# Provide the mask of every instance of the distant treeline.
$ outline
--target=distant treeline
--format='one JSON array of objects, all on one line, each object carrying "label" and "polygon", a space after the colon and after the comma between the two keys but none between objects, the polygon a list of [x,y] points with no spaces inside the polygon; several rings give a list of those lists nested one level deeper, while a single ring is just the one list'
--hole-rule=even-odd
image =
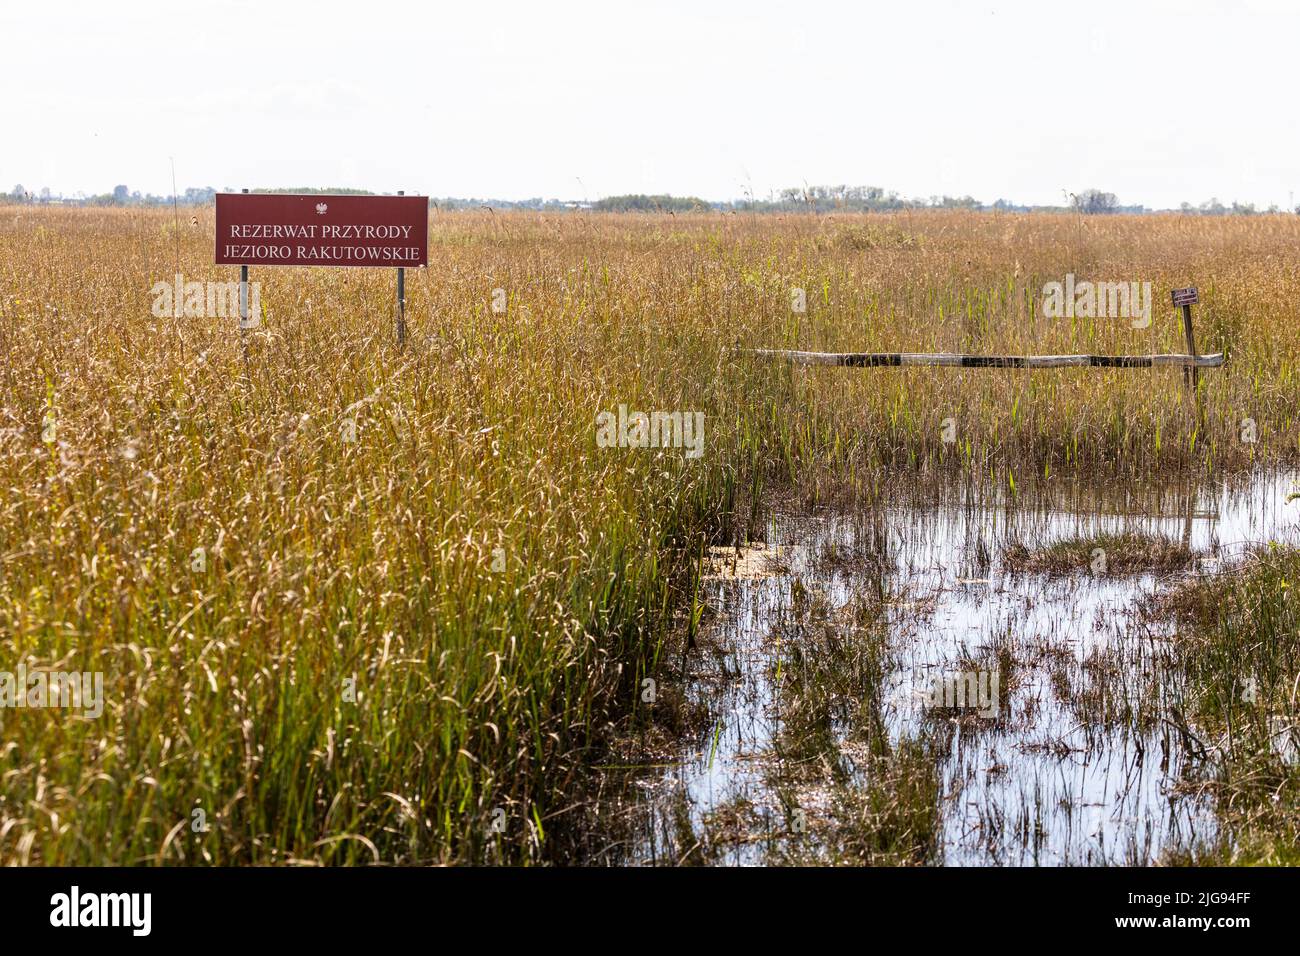
[{"label": "distant treeline", "polygon": [[[1248,215],[1284,212],[1276,204],[1260,210],[1254,204],[1233,202],[1226,206],[1215,197],[1196,205],[1184,202],[1176,209],[1150,209],[1141,205],[1121,205],[1115,194],[1096,189],[1084,189],[1077,193],[1064,192],[1062,205],[1026,205],[1000,198],[989,205],[969,196],[906,197],[879,187],[838,185],[783,189],[765,199],[749,198],[725,201],[667,195],[625,194],[591,201],[534,198],[515,200],[444,197],[430,198],[430,206],[443,210],[472,209],[554,211],[575,210],[616,213],[681,213],[703,211],[759,213],[828,212],[883,212],[912,209],[959,209],[1024,212],[1078,212],[1091,215],[1172,212],[1202,215]],[[18,203],[96,206],[129,206],[204,205],[212,203],[217,191],[213,187],[189,188],[174,198],[130,190],[126,185],[118,185],[109,193],[97,195],[54,196],[47,187],[34,194],[18,184],[8,193],[0,193],[0,203]],[[381,195],[372,191],[339,187],[300,187],[250,190],[255,193],[292,194]]]},{"label": "distant treeline", "polygon": [[[212,204],[217,191],[214,187],[190,188],[177,195],[158,195],[133,191],[127,185],[118,185],[109,193],[93,195],[77,194],[73,196],[53,195],[47,187],[36,193],[28,192],[20,183],[8,193],[0,193],[0,203],[22,203],[97,206],[170,206],[175,202],[180,205],[192,206]],[[376,195],[372,191],[340,187],[297,187],[272,189],[258,188],[249,189],[251,193],[278,194]],[[239,190],[226,189],[227,193]]]},{"label": "distant treeline", "polygon": [[718,208],[718,204],[711,203],[696,197],[676,197],[669,195],[628,194],[603,198],[593,203],[591,207],[594,211],[609,212],[678,212],[707,211]]}]

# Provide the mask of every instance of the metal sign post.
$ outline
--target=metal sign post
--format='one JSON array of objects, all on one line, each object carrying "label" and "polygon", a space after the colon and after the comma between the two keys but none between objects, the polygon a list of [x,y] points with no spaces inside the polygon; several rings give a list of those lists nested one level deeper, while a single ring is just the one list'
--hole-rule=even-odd
[{"label": "metal sign post", "polygon": [[[400,349],[404,344],[406,333],[406,325],[404,315],[405,296],[404,289],[404,267],[397,267],[397,342]],[[397,196],[404,196],[404,191],[398,190]]]},{"label": "metal sign post", "polygon": [[[240,322],[241,338],[243,333],[248,327],[248,265],[241,265],[240,270],[240,287],[239,291],[240,301]],[[245,187],[241,192],[246,194],[250,191]]]},{"label": "metal sign post", "polygon": [[[1172,290],[1171,294],[1173,303],[1176,307],[1181,306],[1186,344],[1188,354],[1195,358],[1197,354],[1194,338],[1191,311],[1191,305],[1199,303],[1198,290],[1194,287]],[[1184,381],[1196,389],[1199,379],[1199,371],[1196,365],[1184,366]]]}]

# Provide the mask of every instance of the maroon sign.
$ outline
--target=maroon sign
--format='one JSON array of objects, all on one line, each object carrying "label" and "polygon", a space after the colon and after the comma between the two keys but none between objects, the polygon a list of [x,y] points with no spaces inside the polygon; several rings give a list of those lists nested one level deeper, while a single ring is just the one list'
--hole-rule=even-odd
[{"label": "maroon sign", "polygon": [[1199,299],[1198,290],[1192,286],[1188,288],[1178,289],[1172,290],[1172,298],[1174,306],[1185,306],[1199,303]]},{"label": "maroon sign", "polygon": [[427,265],[428,199],[420,196],[378,196],[220,193],[216,195],[216,264],[306,266],[409,267]]}]

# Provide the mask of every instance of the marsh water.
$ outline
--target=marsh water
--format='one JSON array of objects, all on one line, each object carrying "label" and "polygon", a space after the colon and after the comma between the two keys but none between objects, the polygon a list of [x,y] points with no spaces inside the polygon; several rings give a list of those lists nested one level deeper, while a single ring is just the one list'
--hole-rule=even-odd
[{"label": "marsh water", "polygon": [[[872,788],[873,763],[858,742],[864,714],[895,747],[907,739],[927,742],[936,785],[932,850],[921,862],[948,865],[1150,864],[1203,846],[1219,836],[1213,807],[1195,786],[1210,757],[1190,755],[1175,729],[1184,716],[1185,692],[1174,653],[1176,626],[1148,609],[1153,599],[1191,578],[1229,568],[1261,544],[1296,540],[1300,502],[1286,503],[1297,476],[1272,474],[1200,486],[1049,481],[1017,488],[972,484],[901,490],[876,509],[769,515],[757,540],[717,551],[702,594],[711,612],[689,661],[678,708],[697,717],[673,742],[642,746],[628,768],[614,771],[602,811],[607,836],[596,862],[752,864],[840,859],[825,821],[844,814],[845,795]],[[1176,568],[1116,570],[1087,542],[1115,533],[1158,538],[1190,549],[1192,558]],[[1039,549],[1065,542],[1063,562],[1047,571],[1015,570],[1007,559],[1010,546]],[[811,684],[800,642],[815,640],[825,649],[814,704],[796,699]],[[812,727],[826,739],[811,750],[792,737]],[[858,661],[848,675],[834,673],[836,654]]]}]

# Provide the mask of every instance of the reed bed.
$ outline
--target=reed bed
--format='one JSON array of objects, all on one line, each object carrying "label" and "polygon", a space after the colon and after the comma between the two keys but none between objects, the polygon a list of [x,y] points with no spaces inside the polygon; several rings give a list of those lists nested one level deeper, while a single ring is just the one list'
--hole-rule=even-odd
[{"label": "reed bed", "polygon": [[[43,666],[105,673],[106,710],[95,720],[58,710],[1,710],[0,861],[56,864],[533,862],[563,859],[565,824],[612,723],[636,707],[642,682],[699,622],[694,600],[706,547],[738,539],[767,494],[872,496],[897,474],[931,472],[1005,481],[1088,470],[1148,477],[1297,459],[1300,331],[1290,317],[1300,282],[1294,260],[1300,217],[1090,217],[945,213],[810,217],[432,214],[429,268],[407,273],[409,341],[394,345],[394,277],[386,270],[251,270],[262,286],[262,326],[242,333],[233,318],[154,318],[153,283],[234,279],[234,270],[212,266],[212,211],[45,209],[0,206],[0,670]],[[1230,354],[1192,397],[1177,371],[806,370],[752,360],[736,347],[1017,353],[1182,351],[1167,288],[1199,285],[1198,348]],[[1042,285],[1065,276],[1154,283],[1153,325],[1139,332],[1123,321],[1046,319],[1038,306]],[[628,409],[705,413],[704,452],[597,446],[596,415]],[[792,311],[792,289],[804,289],[806,311]]]},{"label": "reed bed", "polygon": [[1214,798],[1225,829],[1221,839],[1201,856],[1200,863],[1295,866],[1300,863],[1300,667],[1300,613],[1294,593],[1300,578],[1300,549],[1273,544],[1252,553],[1242,565],[1205,581],[1179,589],[1166,598],[1163,610],[1180,621],[1180,638],[1176,647],[1191,690],[1182,745],[1211,759],[1214,772],[1203,786]]}]

